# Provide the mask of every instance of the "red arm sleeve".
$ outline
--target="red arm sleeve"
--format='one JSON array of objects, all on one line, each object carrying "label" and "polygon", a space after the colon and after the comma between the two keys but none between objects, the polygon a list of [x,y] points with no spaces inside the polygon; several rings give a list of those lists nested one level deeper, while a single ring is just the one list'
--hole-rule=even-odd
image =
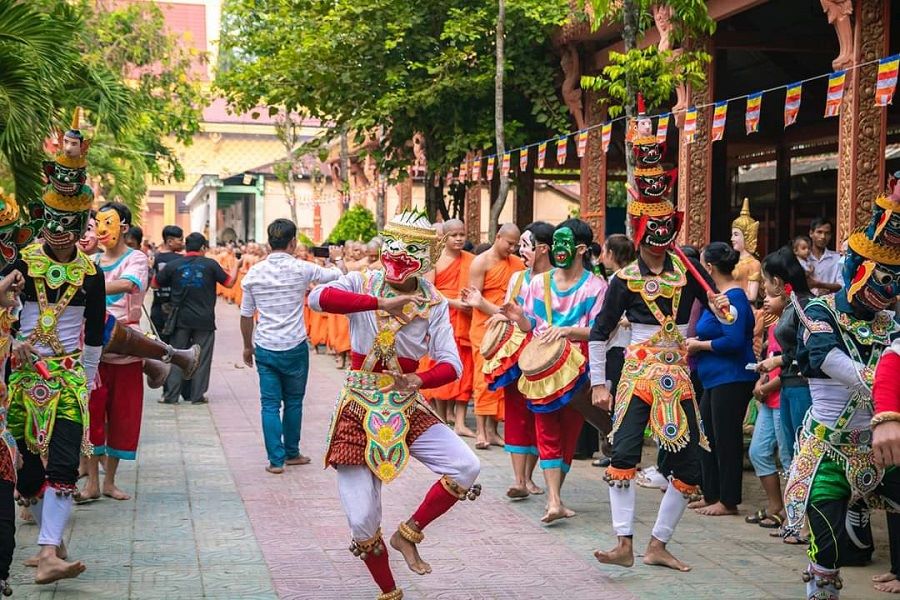
[{"label": "red arm sleeve", "polygon": [[442,386],[455,380],[457,377],[456,371],[450,363],[442,362],[436,364],[431,368],[425,371],[416,373],[422,380],[421,389],[429,389]]},{"label": "red arm sleeve", "polygon": [[366,294],[360,294],[332,287],[327,287],[321,290],[319,297],[319,304],[323,311],[336,314],[345,314],[368,311],[377,309],[378,302],[376,297]]},{"label": "red arm sleeve", "polygon": [[886,352],[881,358],[877,366],[873,388],[874,414],[885,412],[900,412],[900,355],[893,352]]}]

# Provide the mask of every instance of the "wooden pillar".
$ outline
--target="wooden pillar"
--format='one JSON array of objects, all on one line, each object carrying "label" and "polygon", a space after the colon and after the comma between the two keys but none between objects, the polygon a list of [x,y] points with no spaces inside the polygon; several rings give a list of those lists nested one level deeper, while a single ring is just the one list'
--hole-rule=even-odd
[{"label": "wooden pillar", "polygon": [[683,118],[680,128],[678,159],[678,193],[677,204],[678,210],[684,212],[684,222],[679,237],[679,242],[701,247],[709,242],[710,230],[710,209],[712,201],[712,153],[711,130],[713,92],[714,88],[715,56],[711,40],[707,39],[700,41],[696,41],[691,44],[691,49],[698,49],[707,51],[713,58],[706,70],[706,82],[700,85],[688,87],[688,106],[709,105],[705,108],[698,109],[694,139],[692,143],[686,143],[683,128]]},{"label": "wooden pillar", "polygon": [[768,250],[773,251],[777,248],[776,243],[790,243],[795,233],[795,214],[790,204],[791,196],[791,159],[788,144],[781,143],[776,148],[776,181],[775,200],[777,229],[775,233],[777,237],[774,244],[770,243]]},{"label": "wooden pillar", "polygon": [[400,182],[397,186],[397,190],[399,198],[399,204],[397,210],[398,213],[411,210],[412,206],[413,178],[412,172],[410,171],[407,177]]},{"label": "wooden pillar", "polygon": [[533,169],[522,172],[518,172],[516,179],[515,212],[514,221],[519,228],[522,229],[534,221],[534,194],[535,190],[534,175]]},{"label": "wooden pillar", "polygon": [[[606,227],[607,174],[607,155],[602,151],[601,128],[595,127],[589,131],[584,155],[580,160],[580,217],[591,226],[595,240],[602,244],[605,237]],[[596,92],[586,91],[585,99],[586,126],[598,125],[606,119],[606,107],[599,104]]]},{"label": "wooden pillar", "polygon": [[[877,63],[846,72],[847,81],[839,118],[837,201],[837,235],[834,243],[839,246],[855,228],[867,222],[871,216],[872,202],[885,187],[886,108],[874,106],[874,98]],[[856,0],[854,14],[854,47],[853,62],[857,64],[883,57],[888,53],[890,3],[879,0]]]}]

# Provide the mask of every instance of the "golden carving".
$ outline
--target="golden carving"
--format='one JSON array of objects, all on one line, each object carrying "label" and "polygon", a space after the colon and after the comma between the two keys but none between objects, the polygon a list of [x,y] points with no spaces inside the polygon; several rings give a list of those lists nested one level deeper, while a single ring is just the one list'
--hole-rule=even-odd
[{"label": "golden carving", "polygon": [[481,240],[481,229],[480,225],[481,207],[481,154],[467,153],[466,158],[470,165],[468,169],[473,169],[471,160],[475,160],[475,167],[478,173],[474,182],[467,184],[466,189],[464,205],[464,219],[467,239],[477,245]]},{"label": "golden carving", "polygon": [[[603,241],[605,234],[606,193],[607,177],[607,156],[602,150],[602,137],[600,127],[595,127],[589,131],[584,155],[580,162],[581,167],[581,194],[580,217],[591,226],[596,240]],[[585,98],[586,102],[586,125],[591,126],[602,123],[606,116],[606,109],[600,106],[595,92],[588,91]]]}]

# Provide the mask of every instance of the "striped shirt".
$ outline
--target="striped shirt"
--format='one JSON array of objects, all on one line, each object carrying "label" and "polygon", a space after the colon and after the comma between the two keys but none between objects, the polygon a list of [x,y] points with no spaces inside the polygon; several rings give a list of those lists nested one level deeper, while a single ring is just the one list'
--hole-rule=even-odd
[{"label": "striped shirt", "polygon": [[[606,282],[589,271],[585,270],[580,280],[567,290],[560,291],[553,276],[557,269],[552,269],[549,273],[550,285],[549,299],[545,292],[545,274],[532,277],[530,284],[520,292],[526,317],[531,321],[535,335],[540,335],[550,327],[592,327],[595,318],[600,311],[607,286]],[[548,299],[552,316],[548,319],[547,310]]]},{"label": "striped shirt", "polygon": [[254,336],[255,345],[270,351],[283,351],[292,349],[308,339],[304,319],[304,301],[310,284],[330,282],[337,279],[343,274],[337,268],[323,268],[311,263],[297,259],[285,252],[274,252],[264,260],[252,266],[243,278],[241,285],[243,291],[241,317],[252,317],[258,312],[258,321]]}]

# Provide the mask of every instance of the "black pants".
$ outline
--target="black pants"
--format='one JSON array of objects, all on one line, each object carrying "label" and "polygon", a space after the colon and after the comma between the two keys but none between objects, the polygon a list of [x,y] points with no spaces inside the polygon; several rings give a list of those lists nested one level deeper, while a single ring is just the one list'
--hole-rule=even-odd
[{"label": "black pants", "polygon": [[[847,558],[859,554],[848,535],[845,525],[846,515],[850,497],[842,499],[830,500],[810,504],[806,512],[814,543],[811,547],[816,551],[810,555],[812,561],[821,566],[830,569],[835,569],[848,564]],[[900,564],[900,514],[888,513],[888,531],[890,540],[898,540],[890,547],[891,563],[891,573],[898,574]],[[876,491],[896,503],[900,503],[900,469],[895,468],[886,474]]]},{"label": "black pants", "polygon": [[[168,342],[176,349],[185,349],[196,343],[201,347],[199,365],[193,377],[190,381],[190,401],[194,402],[200,400],[208,391],[212,357],[215,340],[215,331],[207,331],[182,328],[177,328]],[[177,403],[184,382],[181,370],[173,365],[164,387],[164,398],[166,402]]]},{"label": "black pants", "polygon": [[23,498],[32,498],[37,496],[45,482],[68,487],[76,484],[78,477],[78,470],[83,432],[83,426],[68,419],[58,418],[55,423],[50,442],[46,469],[39,455],[32,452],[27,446],[24,439],[15,440],[23,460],[22,468],[18,470],[17,489]]},{"label": "black pants", "polygon": [[0,580],[8,580],[9,572],[15,546],[15,506],[13,498],[14,487],[12,482],[0,480]]},{"label": "black pants", "polygon": [[731,508],[737,507],[742,501],[743,447],[743,423],[754,386],[754,382],[737,382],[705,389],[700,404],[701,414],[706,433],[710,443],[711,452],[704,454],[702,461],[702,489],[705,501],[710,504],[719,502]]},{"label": "black pants", "polygon": [[[650,405],[637,397],[632,397],[620,427],[614,436],[611,466],[618,469],[632,469],[641,461],[644,433],[650,414]],[[700,456],[702,452],[698,444],[699,432],[692,399],[681,403],[688,420],[690,439],[687,446],[675,453],[660,449],[659,454],[659,470],[666,477],[671,476],[690,486],[699,485],[701,480]]]}]

